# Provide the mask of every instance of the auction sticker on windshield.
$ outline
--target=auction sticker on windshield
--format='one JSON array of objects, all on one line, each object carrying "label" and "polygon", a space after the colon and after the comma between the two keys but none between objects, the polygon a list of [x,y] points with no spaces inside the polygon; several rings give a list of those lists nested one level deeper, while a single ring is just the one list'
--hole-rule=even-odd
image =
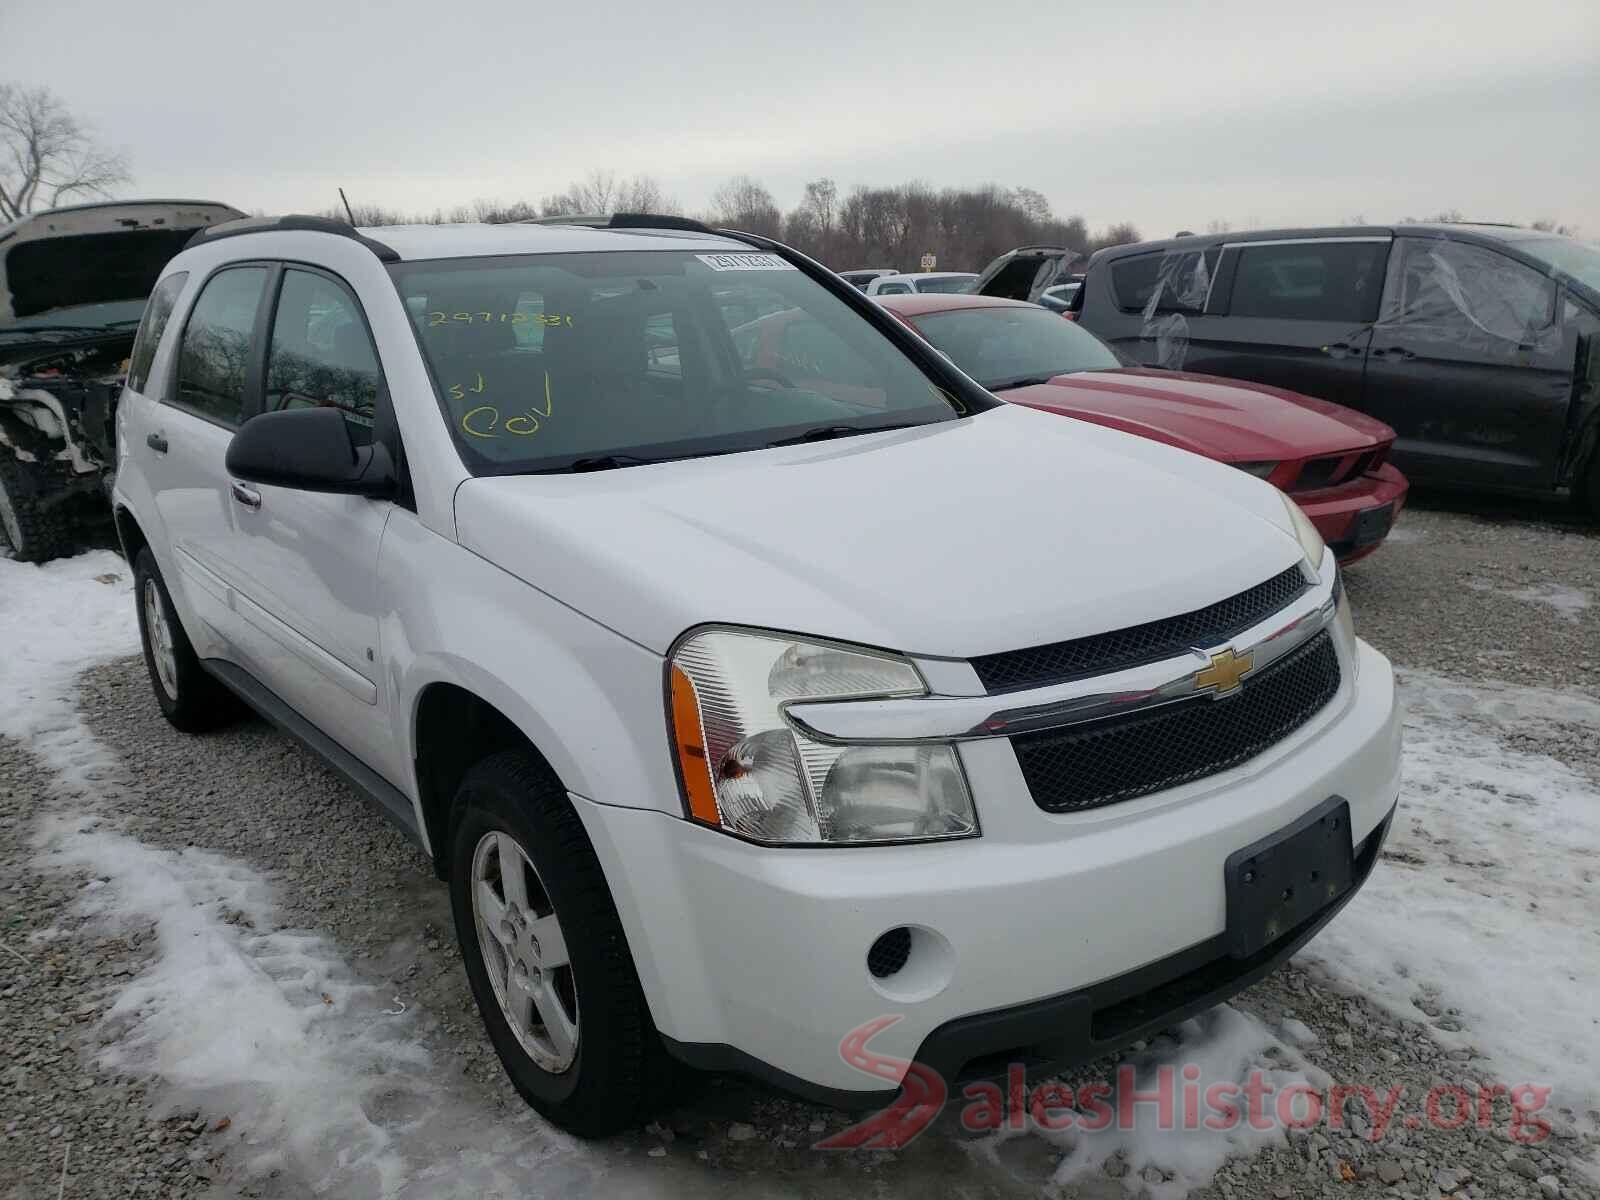
[{"label": "auction sticker on windshield", "polygon": [[796,268],[776,255],[757,253],[731,253],[729,254],[696,254],[696,258],[715,271],[743,271],[796,270]]}]

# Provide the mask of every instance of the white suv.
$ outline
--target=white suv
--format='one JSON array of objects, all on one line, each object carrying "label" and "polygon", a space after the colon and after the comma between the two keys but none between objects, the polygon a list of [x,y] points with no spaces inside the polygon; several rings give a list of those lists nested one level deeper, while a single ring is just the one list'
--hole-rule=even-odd
[{"label": "white suv", "polygon": [[1000,403],[836,275],[780,245],[670,219],[617,218],[609,228],[509,225],[354,230],[308,217],[209,228],[167,266],[148,308],[119,412],[116,520],[135,575],[146,657],[160,708],[180,730],[217,725],[243,700],[318,750],[420,845],[448,881],[466,972],[508,1075],[531,1104],[574,1132],[595,1135],[639,1120],[674,1061],[751,1073],[835,1104],[881,1103],[898,1082],[847,1061],[840,1043],[876,1017],[878,1064],[919,1060],[954,1080],[1008,1061],[1065,1064],[1099,1055],[1217,1002],[1272,969],[1349,899],[1374,862],[1398,795],[1399,719],[1388,661],[1354,636],[1333,558],[1295,507],[1251,475],[1146,440]]}]

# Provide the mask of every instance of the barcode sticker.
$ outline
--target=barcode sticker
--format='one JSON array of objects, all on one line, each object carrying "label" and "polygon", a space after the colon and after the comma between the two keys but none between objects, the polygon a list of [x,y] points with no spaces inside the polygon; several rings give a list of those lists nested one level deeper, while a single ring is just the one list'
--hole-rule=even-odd
[{"label": "barcode sticker", "polygon": [[763,253],[729,253],[725,254],[697,254],[696,258],[714,271],[750,271],[795,270],[796,268],[776,255]]}]

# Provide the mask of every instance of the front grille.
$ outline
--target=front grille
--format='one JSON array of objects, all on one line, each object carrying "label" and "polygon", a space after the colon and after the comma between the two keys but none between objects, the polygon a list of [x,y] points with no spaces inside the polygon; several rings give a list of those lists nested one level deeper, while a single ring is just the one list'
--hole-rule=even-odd
[{"label": "front grille", "polygon": [[1308,460],[1303,464],[1290,489],[1291,491],[1312,490],[1334,485],[1344,479],[1345,475],[1340,469],[1347,456],[1341,455]]},{"label": "front grille", "polygon": [[987,691],[992,693],[1106,673],[1178,655],[1196,647],[1206,648],[1218,645],[1284,607],[1309,586],[1297,565],[1258,585],[1209,606],[1177,616],[1063,642],[973,658],[972,665]]},{"label": "front grille", "polygon": [[1337,653],[1327,631],[1243,683],[1239,693],[1219,699],[1204,695],[1156,707],[1146,712],[1011,738],[1025,779],[1037,806],[1052,813],[1082,811],[1167,789],[1232,768],[1262,752],[1300,727],[1333,698],[1341,681]]}]

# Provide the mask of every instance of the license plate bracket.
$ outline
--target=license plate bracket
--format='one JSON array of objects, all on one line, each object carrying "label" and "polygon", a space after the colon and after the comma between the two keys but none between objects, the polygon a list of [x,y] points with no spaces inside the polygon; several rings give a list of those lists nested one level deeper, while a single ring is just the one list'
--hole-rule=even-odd
[{"label": "license plate bracket", "polygon": [[1287,827],[1229,855],[1224,865],[1229,953],[1236,958],[1249,958],[1349,891],[1354,882],[1354,861],[1348,802],[1334,795]]},{"label": "license plate bracket", "polygon": [[1361,549],[1381,541],[1390,532],[1395,516],[1395,504],[1391,502],[1386,504],[1360,512],[1356,517],[1353,526],[1351,541],[1356,549]]}]

